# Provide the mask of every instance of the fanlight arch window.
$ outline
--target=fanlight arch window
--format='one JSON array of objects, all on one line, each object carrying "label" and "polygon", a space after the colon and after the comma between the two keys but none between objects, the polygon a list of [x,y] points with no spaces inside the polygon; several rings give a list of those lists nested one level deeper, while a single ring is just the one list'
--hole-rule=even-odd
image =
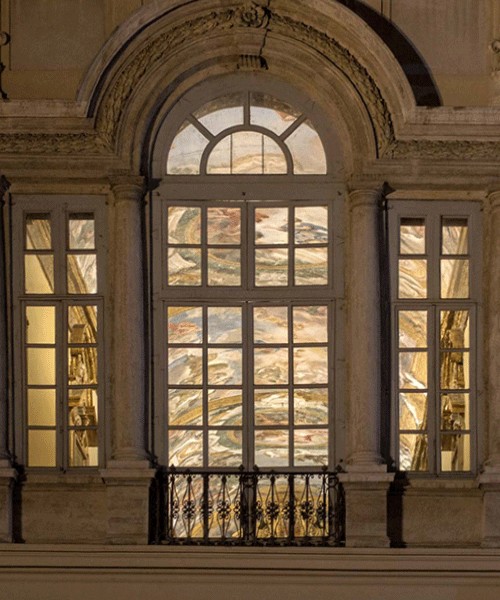
[{"label": "fanlight arch window", "polygon": [[288,103],[268,94],[251,92],[241,92],[222,96],[208,102],[185,119],[174,138],[169,151],[166,170],[168,175],[219,175],[256,174],[279,175],[326,175],[327,165],[323,144],[311,120]]}]

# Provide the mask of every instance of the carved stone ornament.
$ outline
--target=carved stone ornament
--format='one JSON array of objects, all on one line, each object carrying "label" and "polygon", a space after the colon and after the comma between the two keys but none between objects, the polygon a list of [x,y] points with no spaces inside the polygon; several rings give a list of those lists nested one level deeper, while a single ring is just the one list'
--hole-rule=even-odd
[{"label": "carved stone ornament", "polygon": [[238,17],[242,26],[257,28],[266,27],[269,21],[269,15],[268,10],[255,2],[251,2],[238,9],[237,14]]},{"label": "carved stone ornament", "polygon": [[4,31],[0,31],[0,46],[3,46],[8,44],[10,40],[10,37],[8,33]]},{"label": "carved stone ornament", "polygon": [[398,159],[417,158],[433,160],[479,160],[493,162],[500,162],[500,143],[496,142],[487,142],[463,140],[405,140],[403,141],[397,141],[392,147],[388,149],[387,157]]}]

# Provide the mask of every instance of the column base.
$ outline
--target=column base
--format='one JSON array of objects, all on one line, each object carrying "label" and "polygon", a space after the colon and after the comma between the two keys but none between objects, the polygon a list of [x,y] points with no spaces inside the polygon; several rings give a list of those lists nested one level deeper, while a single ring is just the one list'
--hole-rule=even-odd
[{"label": "column base", "polygon": [[13,492],[14,484],[17,478],[17,471],[13,468],[0,465],[0,543],[11,543],[14,541],[13,530]]},{"label": "column base", "polygon": [[146,468],[126,468],[123,463],[113,465],[101,471],[102,476],[106,485],[107,509],[107,533],[106,542],[110,544],[148,544],[154,532],[151,531],[151,517],[153,513],[151,488],[157,471],[150,469],[146,461]]},{"label": "column base", "polygon": [[374,465],[370,471],[350,465],[348,473],[339,474],[339,478],[343,486],[345,494],[346,516],[346,523],[345,527],[346,537],[345,543],[347,547],[381,548],[390,546],[390,541],[387,532],[387,493],[395,475],[385,472],[386,467],[382,465]]},{"label": "column base", "polygon": [[480,476],[479,481],[479,485],[483,492],[483,514],[481,547],[486,548],[500,548],[500,468],[496,466],[492,468],[488,466]]}]

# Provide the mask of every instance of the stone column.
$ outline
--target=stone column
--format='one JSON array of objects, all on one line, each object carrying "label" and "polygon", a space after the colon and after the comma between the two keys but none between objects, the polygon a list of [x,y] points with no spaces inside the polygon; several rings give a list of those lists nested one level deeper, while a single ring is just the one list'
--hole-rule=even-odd
[{"label": "stone column", "polygon": [[348,374],[347,439],[348,448],[346,473],[341,476],[346,496],[346,542],[348,546],[382,547],[390,544],[387,535],[387,492],[394,475],[388,474],[380,453],[381,387],[381,315],[379,247],[379,210],[382,188],[370,188],[352,191],[349,195],[349,222],[347,262],[347,370]]},{"label": "stone column", "polygon": [[112,391],[111,415],[112,455],[107,467],[102,473],[107,486],[108,518],[108,543],[147,543],[149,536],[149,498],[151,482],[154,475],[146,448],[146,366],[145,362],[146,334],[144,306],[145,282],[145,270],[143,230],[143,207],[144,187],[142,178],[126,175],[119,175],[111,177],[111,190],[113,197],[113,231],[108,271],[112,279]]},{"label": "stone column", "polygon": [[4,196],[10,186],[4,176],[0,174],[0,542],[13,542],[12,493],[17,473],[12,467],[10,454],[8,446],[8,432],[9,428],[8,421],[9,414],[8,407],[8,356],[7,301],[7,290],[6,279],[7,275],[6,246],[4,220]]},{"label": "stone column", "polygon": [[489,200],[489,246],[486,254],[489,258],[486,279],[488,283],[486,308],[487,307],[485,332],[487,336],[487,405],[485,417],[485,421],[488,425],[487,438],[487,450],[488,456],[479,480],[484,493],[483,500],[483,535],[482,546],[487,547],[500,547],[500,190],[490,193]]}]

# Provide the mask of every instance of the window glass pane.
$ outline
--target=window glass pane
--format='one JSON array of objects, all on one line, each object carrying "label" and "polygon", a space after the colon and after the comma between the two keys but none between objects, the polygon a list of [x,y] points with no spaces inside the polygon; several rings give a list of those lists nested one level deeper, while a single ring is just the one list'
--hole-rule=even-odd
[{"label": "window glass pane", "polygon": [[469,259],[441,259],[441,298],[469,298]]},{"label": "window glass pane", "polygon": [[95,232],[94,219],[92,214],[88,215],[78,215],[74,214],[69,217],[68,231],[69,233],[69,249],[95,249]]},{"label": "window glass pane", "polygon": [[28,344],[55,344],[55,306],[26,306],[26,340]]},{"label": "window glass pane", "polygon": [[208,381],[209,385],[238,385],[242,383],[242,350],[237,348],[210,348],[208,351]]},{"label": "window glass pane", "polygon": [[97,390],[92,388],[68,388],[68,423],[72,426],[97,426],[98,422],[98,399]]},{"label": "window glass pane", "polygon": [[400,348],[422,348],[427,346],[427,310],[406,310],[398,312],[399,327],[398,331]]},{"label": "window glass pane", "polygon": [[470,471],[470,434],[456,433],[454,434],[443,434],[441,437],[441,468],[443,472],[466,471]]},{"label": "window glass pane", "polygon": [[170,389],[168,393],[168,417],[169,425],[182,426],[203,425],[203,412],[202,403],[203,394],[202,390],[190,389]]},{"label": "window glass pane", "polygon": [[303,343],[314,342],[319,343],[328,341],[328,306],[314,305],[312,306],[293,306],[293,341],[296,343]]},{"label": "window glass pane", "polygon": [[236,245],[240,244],[241,238],[241,208],[208,208],[207,213],[207,228],[208,244],[220,245],[227,244],[231,244]]},{"label": "window glass pane", "polygon": [[201,285],[201,250],[192,248],[170,248],[168,252],[168,284],[172,286],[197,286]]},{"label": "window glass pane", "polygon": [[421,218],[402,218],[400,225],[400,254],[425,254],[426,250],[425,229],[425,219]]},{"label": "window glass pane", "polygon": [[241,307],[220,306],[222,307],[208,307],[208,343],[241,343],[242,339],[241,327],[242,317]]},{"label": "window glass pane", "polygon": [[97,383],[97,348],[93,347],[84,347],[80,348],[72,347],[68,349],[68,381],[69,385],[84,385]]},{"label": "window glass pane", "polygon": [[27,385],[55,385],[55,366],[56,352],[55,348],[26,348],[27,364]]},{"label": "window glass pane", "polygon": [[470,387],[469,374],[469,352],[441,352],[441,369],[440,384],[442,389],[467,389]]},{"label": "window glass pane", "polygon": [[428,440],[427,435],[421,434],[405,433],[400,435],[399,465],[400,470],[411,471],[428,471]]},{"label": "window glass pane", "polygon": [[231,160],[232,156],[232,137],[229,135],[218,142],[209,155],[207,163],[207,174],[232,174],[232,164]]},{"label": "window glass pane", "polygon": [[447,217],[442,219],[442,254],[468,254],[468,218],[453,218]]},{"label": "window glass pane", "polygon": [[254,348],[254,383],[257,385],[263,385],[288,384],[288,348]]},{"label": "window glass pane", "polygon": [[171,344],[198,344],[202,343],[203,330],[202,317],[203,308],[190,306],[186,307],[180,306],[168,306],[168,342]]},{"label": "window glass pane", "polygon": [[96,343],[97,339],[97,306],[93,305],[73,305],[68,307],[68,342],[74,344],[79,344]]},{"label": "window glass pane", "polygon": [[28,294],[52,294],[54,291],[54,261],[52,255],[36,255],[30,254],[24,256],[25,266],[25,292]]},{"label": "window glass pane", "polygon": [[254,324],[254,343],[288,343],[288,308],[285,306],[259,306],[254,308],[253,314]]},{"label": "window glass pane", "polygon": [[241,389],[213,389],[208,391],[208,425],[233,426],[242,424],[242,393]]},{"label": "window glass pane", "polygon": [[169,453],[168,466],[172,465],[178,467],[203,467],[203,432],[190,430],[170,430],[168,435],[169,441]]},{"label": "window glass pane", "polygon": [[262,174],[264,166],[263,161],[264,152],[263,145],[263,135],[259,133],[250,131],[245,131],[232,134],[232,151],[231,155],[232,173],[237,174]]},{"label": "window glass pane", "polygon": [[256,389],[254,394],[255,425],[287,425],[289,421],[289,405],[288,390],[284,389]]},{"label": "window glass pane", "polygon": [[52,467],[56,466],[56,440],[55,431],[51,430],[28,430],[28,466],[33,467]]},{"label": "window glass pane", "polygon": [[260,245],[288,244],[289,210],[287,207],[275,207],[273,208],[259,208],[255,209],[255,244]]},{"label": "window glass pane", "polygon": [[279,145],[272,139],[264,135],[263,140],[263,173],[271,175],[274,174],[286,174],[288,170],[285,156]]},{"label": "window glass pane", "polygon": [[69,430],[69,467],[93,467],[98,466],[98,456],[97,433],[95,430],[80,429],[82,430]]},{"label": "window glass pane", "polygon": [[295,244],[316,244],[328,242],[328,208],[325,206],[305,206],[303,207],[296,207],[294,212],[295,230]]},{"label": "window glass pane", "polygon": [[83,254],[73,255],[69,254],[67,257],[68,281],[68,292],[79,294],[95,294],[97,291],[97,271],[96,254]]},{"label": "window glass pane", "polygon": [[328,248],[312,248],[295,248],[295,285],[328,285]]},{"label": "window glass pane", "polygon": [[294,384],[323,384],[328,383],[328,347],[304,347],[302,348],[294,348],[293,352],[294,368]]},{"label": "window glass pane", "polygon": [[289,149],[292,155],[294,166],[294,174],[300,175],[315,174],[327,174],[327,169],[326,158],[322,142],[314,127],[310,121],[306,119],[290,136],[286,138],[285,142]]},{"label": "window glass pane", "polygon": [[427,427],[427,394],[425,393],[411,392],[399,393],[399,429],[402,430],[425,430]]},{"label": "window glass pane", "polygon": [[28,426],[56,426],[56,393],[55,389],[28,389],[27,393],[28,407]]},{"label": "window glass pane", "polygon": [[302,429],[294,431],[294,466],[305,466],[326,465],[328,462],[328,431],[325,429]]},{"label": "window glass pane", "polygon": [[221,133],[224,129],[234,126],[243,124],[243,95],[239,93],[234,94],[229,94],[215,99],[209,102],[192,114],[214,135]]},{"label": "window glass pane", "polygon": [[463,310],[456,311],[452,310],[447,310],[445,311],[440,311],[440,346],[443,348],[470,348],[470,327],[469,310]]},{"label": "window glass pane", "polygon": [[26,231],[25,248],[29,250],[49,250],[52,248],[50,215],[40,215],[32,214],[26,216]]},{"label": "window glass pane", "polygon": [[399,259],[399,290],[398,292],[399,298],[427,298],[427,259]]},{"label": "window glass pane", "polygon": [[328,392],[327,388],[296,388],[294,391],[294,420],[296,425],[319,425],[328,423]]},{"label": "window glass pane", "polygon": [[470,398],[469,394],[463,393],[451,393],[447,394],[441,394],[441,430],[467,430],[470,426],[469,416],[470,412],[469,406]]},{"label": "window glass pane", "polygon": [[267,429],[265,430],[256,430],[254,438],[255,442],[255,461],[257,466],[262,467],[285,466],[289,465],[289,431],[282,429]]},{"label": "window glass pane", "polygon": [[169,385],[201,385],[203,380],[202,361],[202,348],[170,348],[168,354],[168,371]]},{"label": "window glass pane", "polygon": [[427,352],[399,352],[399,387],[402,389],[422,389],[427,388]]},{"label": "window glass pane", "polygon": [[288,249],[274,249],[268,248],[266,249],[257,249],[255,252],[255,285],[258,287],[283,286],[288,285]]},{"label": "window glass pane", "polygon": [[255,92],[251,94],[250,121],[252,124],[264,127],[272,131],[278,135],[282,133],[296,120],[300,113],[296,111],[288,104],[269,95]]},{"label": "window glass pane", "polygon": [[203,152],[208,143],[208,139],[193,125],[189,121],[185,121],[173,141],[169,153],[167,163],[167,173],[177,175],[192,175],[200,173],[200,164]]},{"label": "window glass pane", "polygon": [[197,245],[201,243],[201,209],[198,207],[182,206],[168,206],[168,244],[182,244]]},{"label": "window glass pane", "polygon": [[224,249],[208,248],[208,274],[207,278],[209,286],[241,286],[241,251],[238,249]]},{"label": "window glass pane", "polygon": [[242,463],[242,434],[241,430],[210,430],[208,436],[208,442],[209,466],[216,467],[239,467]]}]

